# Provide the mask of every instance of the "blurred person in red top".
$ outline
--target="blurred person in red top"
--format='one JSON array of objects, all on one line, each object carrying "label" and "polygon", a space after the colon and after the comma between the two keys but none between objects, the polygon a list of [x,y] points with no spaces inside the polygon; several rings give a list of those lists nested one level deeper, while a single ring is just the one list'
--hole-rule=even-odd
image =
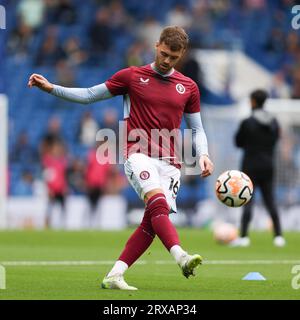
[{"label": "blurred person in red top", "polygon": [[44,157],[44,155],[51,153],[52,148],[55,143],[63,143],[63,140],[61,132],[61,120],[59,117],[55,116],[49,120],[46,132],[45,133],[42,137],[41,140],[39,147],[39,150],[41,161]]},{"label": "blurred person in red top", "polygon": [[93,223],[92,221],[94,217],[100,197],[103,195],[107,181],[109,176],[109,172],[111,169],[111,165],[108,163],[104,164],[100,164],[97,160],[97,146],[91,149],[88,154],[87,159],[87,164],[85,177],[86,187],[86,192],[90,207],[89,223],[91,227]]},{"label": "blurred person in red top", "polygon": [[65,218],[65,199],[67,192],[67,184],[66,177],[67,163],[66,152],[64,146],[60,141],[55,141],[49,151],[42,156],[42,163],[44,171],[44,178],[47,185],[49,199],[48,208],[47,206],[45,225],[47,228],[51,226],[51,216],[54,205],[58,203],[60,205],[63,222],[65,227],[66,216]]}]

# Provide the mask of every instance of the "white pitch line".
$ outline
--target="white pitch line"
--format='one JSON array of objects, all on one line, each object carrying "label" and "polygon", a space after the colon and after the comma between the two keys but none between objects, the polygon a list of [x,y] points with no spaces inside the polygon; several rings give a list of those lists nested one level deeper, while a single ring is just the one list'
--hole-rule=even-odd
[{"label": "white pitch line", "polygon": [[[0,265],[7,266],[82,266],[105,265],[113,265],[116,261],[4,261],[0,261]],[[208,260],[203,262],[203,264],[214,265],[270,265],[274,264],[281,265],[293,265],[300,264],[300,260]],[[169,260],[165,260],[153,261],[155,262],[141,260],[136,262],[135,264],[142,265],[150,264],[165,265],[173,265],[174,261]]]},{"label": "white pitch line", "polygon": [[[112,265],[116,262],[114,261],[5,261],[1,262],[0,260],[0,265],[7,266],[72,266],[91,265],[89,266],[96,265]],[[143,265],[147,263],[144,261],[139,261],[135,263],[138,264]]]},{"label": "white pitch line", "polygon": [[300,260],[212,260],[210,261],[204,261],[204,264],[214,264],[219,265],[217,264],[224,265],[238,265],[249,264],[260,265],[277,264],[281,265],[282,264],[300,264]]},{"label": "white pitch line", "polygon": [[[249,265],[247,264],[256,265],[260,265],[277,264],[281,265],[282,264],[300,264],[300,260],[206,260],[208,261],[203,261],[203,264],[218,265]],[[161,260],[163,261],[156,261],[155,264],[161,264],[159,265],[168,264],[173,264],[174,262],[169,261],[165,261]]]}]

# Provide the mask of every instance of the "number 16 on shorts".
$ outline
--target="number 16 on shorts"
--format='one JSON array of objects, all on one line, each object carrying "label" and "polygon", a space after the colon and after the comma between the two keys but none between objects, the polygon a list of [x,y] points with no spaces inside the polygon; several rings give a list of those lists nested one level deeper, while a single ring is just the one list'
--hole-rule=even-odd
[{"label": "number 16 on shorts", "polygon": [[175,180],[172,177],[171,179],[170,185],[169,187],[169,191],[173,192],[173,193],[172,197],[175,198],[177,197],[177,195],[179,188],[179,180],[178,180],[174,183]]},{"label": "number 16 on shorts", "polygon": [[4,267],[5,266],[0,265],[0,289],[6,289],[6,271]]}]

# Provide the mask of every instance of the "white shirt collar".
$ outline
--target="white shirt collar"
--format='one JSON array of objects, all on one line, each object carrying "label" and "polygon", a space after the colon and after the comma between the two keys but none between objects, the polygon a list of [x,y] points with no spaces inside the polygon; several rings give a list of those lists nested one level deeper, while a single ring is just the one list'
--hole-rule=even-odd
[{"label": "white shirt collar", "polygon": [[175,71],[175,69],[173,68],[167,73],[164,74],[158,71],[155,66],[155,62],[152,62],[151,65],[152,70],[162,76],[165,77],[171,76]]}]

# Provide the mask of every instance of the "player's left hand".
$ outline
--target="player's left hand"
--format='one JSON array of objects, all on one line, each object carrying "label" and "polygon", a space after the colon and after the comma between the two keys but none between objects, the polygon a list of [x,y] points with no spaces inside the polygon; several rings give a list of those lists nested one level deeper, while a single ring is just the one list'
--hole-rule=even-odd
[{"label": "player's left hand", "polygon": [[199,161],[200,166],[201,170],[201,177],[207,177],[211,175],[213,171],[214,167],[213,163],[209,158],[207,155],[201,155]]}]

